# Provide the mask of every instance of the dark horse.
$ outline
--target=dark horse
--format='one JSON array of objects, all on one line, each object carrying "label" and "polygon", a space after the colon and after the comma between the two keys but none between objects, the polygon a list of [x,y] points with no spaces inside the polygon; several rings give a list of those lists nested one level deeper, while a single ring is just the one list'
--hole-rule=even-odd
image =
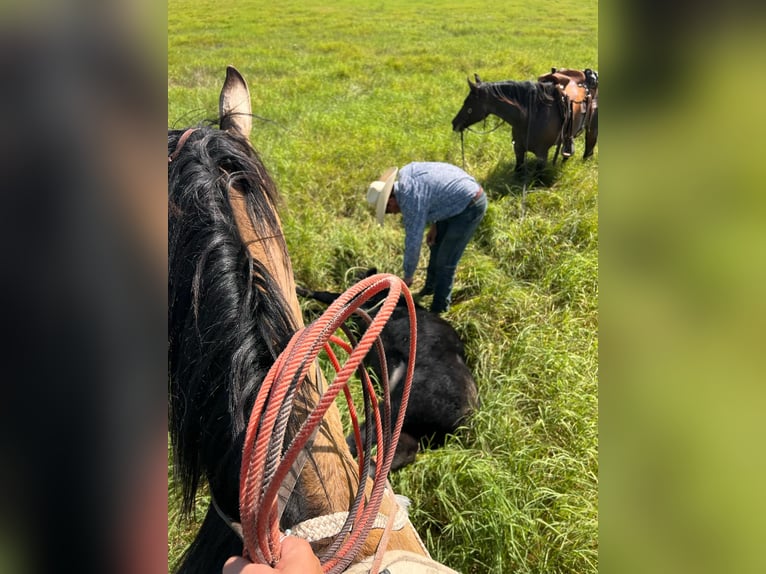
[{"label": "dark horse", "polygon": [[[479,405],[477,385],[466,363],[464,345],[457,332],[446,320],[417,304],[417,348],[412,385],[400,439],[392,467],[392,471],[414,462],[419,445],[433,447],[442,446],[447,435],[455,432]],[[384,348],[392,401],[393,412],[398,416],[402,395],[401,381],[409,358],[409,321],[405,304],[401,299],[380,335]],[[299,286],[298,294],[329,305],[339,297],[340,293],[308,290]],[[371,368],[379,378],[383,375],[381,366],[376,355],[370,354],[369,359]],[[377,311],[375,297],[363,307],[373,317]],[[349,436],[347,440],[352,453],[356,454],[353,436]],[[365,325],[360,319],[356,325],[362,332]],[[375,268],[368,271],[367,276],[377,273]]]},{"label": "dark horse", "polygon": [[[531,151],[543,166],[547,161],[548,154],[551,147],[560,143],[566,115],[566,111],[559,91],[556,84],[524,81],[482,82],[476,75],[476,84],[468,80],[470,90],[460,110],[452,121],[453,130],[459,132],[493,114],[511,125],[517,172],[523,168],[526,152]],[[585,159],[592,154],[595,141],[586,137]]]},{"label": "dark horse", "polygon": [[[199,489],[206,481],[211,499],[206,516],[180,567],[180,572],[219,573],[227,557],[243,553],[243,543],[235,529],[241,521],[239,503],[240,470],[244,436],[255,398],[265,375],[292,335],[303,326],[290,262],[276,209],[279,199],[275,185],[248,140],[251,124],[250,95],[243,77],[230,67],[220,98],[220,130],[209,126],[168,131],[168,291],[169,423],[176,479],[181,486],[184,510],[193,510]],[[282,531],[311,518],[349,512],[360,482],[358,469],[347,446],[337,407],[332,405],[315,436],[312,448],[278,521]],[[313,539],[312,546],[329,572],[339,572],[351,562],[373,555],[383,533],[373,528],[357,555],[341,559],[333,554],[333,538]],[[302,388],[290,416],[285,445],[319,399],[324,384],[320,374],[314,373]],[[390,533],[388,548],[428,554],[408,520]],[[397,513],[397,503],[389,489],[378,512],[391,516]]]}]

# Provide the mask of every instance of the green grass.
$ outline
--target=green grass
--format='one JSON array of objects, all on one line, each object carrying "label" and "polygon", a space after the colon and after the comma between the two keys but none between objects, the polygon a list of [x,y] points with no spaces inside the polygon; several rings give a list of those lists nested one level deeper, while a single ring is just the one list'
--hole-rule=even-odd
[{"label": "green grass", "polygon": [[[467,93],[466,77],[477,73],[486,81],[531,79],[553,67],[597,68],[597,1],[558,0],[547,3],[455,1],[337,1],[323,7],[293,0],[282,2],[240,1],[234,6],[208,1],[169,0],[168,124],[179,128],[214,116],[226,64],[234,64],[249,81],[255,114],[271,121],[256,121],[252,139],[284,196],[281,215],[298,282],[317,289],[341,290],[349,286],[348,269],[357,266],[401,274],[403,231],[393,218],[379,229],[364,201],[366,186],[387,166],[417,160],[462,163],[460,138],[451,132],[451,121]],[[587,164],[576,158],[546,174],[549,185],[535,184],[528,195],[522,217],[521,181],[512,175],[514,164],[508,125],[487,135],[465,134],[465,167],[483,183],[490,200],[489,212],[459,265],[453,307],[446,316],[467,343],[468,360],[479,386],[483,407],[470,424],[442,449],[419,454],[417,462],[391,477],[397,491],[412,498],[412,520],[435,558],[462,572],[596,572],[598,561],[598,433],[597,424],[598,336],[598,152]],[[196,526],[179,520],[176,498],[169,499],[169,563],[176,561]],[[421,288],[424,272],[420,269],[413,290]],[[579,137],[575,150],[581,155],[584,143]]]}]

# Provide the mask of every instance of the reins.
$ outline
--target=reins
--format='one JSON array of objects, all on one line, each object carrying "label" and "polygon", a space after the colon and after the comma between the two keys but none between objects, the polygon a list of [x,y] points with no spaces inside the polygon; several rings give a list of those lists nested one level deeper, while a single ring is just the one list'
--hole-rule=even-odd
[{"label": "reins", "polygon": [[465,170],[466,167],[465,162],[464,139],[464,132],[462,129],[460,133],[461,139],[461,146],[462,164],[462,168]]},{"label": "reins", "polygon": [[496,130],[500,127],[505,123],[503,119],[499,119],[497,125],[493,128],[489,130],[485,131],[480,131],[473,129],[469,126],[465,127],[464,129],[480,135],[486,135]]},{"label": "reins", "polygon": [[462,166],[465,170],[465,163],[464,140],[464,132],[467,131],[481,135],[486,135],[491,133],[501,127],[504,122],[503,120],[499,120],[496,126],[490,130],[484,131],[479,131],[472,129],[469,125],[460,131],[461,139],[461,146]]},{"label": "reins", "polygon": [[[392,275],[380,274],[368,278],[353,286],[332,303],[321,317],[295,334],[268,373],[259,390],[247,427],[240,476],[240,513],[245,555],[255,562],[274,566],[279,561],[281,551],[278,504],[280,487],[322,422],[323,417],[342,390],[348,403],[359,455],[360,487],[342,526],[320,560],[325,573],[338,574],[347,568],[359,553],[373,527],[385,521],[386,526],[374,560],[379,564],[390,532],[399,513],[395,504],[388,517],[380,519],[379,512],[406,410],[414,368],[417,329],[414,302],[401,279]],[[410,317],[410,354],[398,417],[392,427],[388,374],[379,335],[397,305],[400,296],[404,297]],[[288,446],[284,448],[284,439],[294,400],[323,348],[337,374]],[[353,313],[365,315],[360,308],[367,300],[388,289],[384,302],[374,318],[365,317],[368,327],[355,347],[335,336],[335,332]],[[355,371],[362,379],[368,428],[365,445],[361,444],[359,424],[347,382]],[[375,389],[361,362],[374,345],[379,355],[382,372],[382,409],[378,408]],[[369,498],[364,495],[370,469],[372,442],[371,423],[374,423],[377,451]],[[342,348],[348,355],[346,362],[341,366],[330,344]]]},{"label": "reins", "polygon": [[526,211],[526,202],[527,186],[529,174],[528,167],[528,161],[526,161],[526,155],[529,151],[529,144],[532,120],[533,120],[533,95],[531,90],[528,95],[527,122],[527,126],[525,142],[524,181],[522,191],[521,218],[524,218]]}]

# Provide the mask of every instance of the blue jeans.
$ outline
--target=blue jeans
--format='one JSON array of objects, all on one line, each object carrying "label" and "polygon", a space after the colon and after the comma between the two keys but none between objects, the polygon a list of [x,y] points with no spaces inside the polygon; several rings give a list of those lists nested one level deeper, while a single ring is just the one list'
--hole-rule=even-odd
[{"label": "blue jeans", "polygon": [[487,201],[486,194],[482,193],[478,198],[474,200],[460,213],[448,219],[436,222],[436,242],[431,248],[426,280],[423,293],[434,293],[431,308],[431,312],[440,313],[448,310],[451,302],[451,296],[457,264],[462,256],[467,245],[484,216],[487,208]]}]

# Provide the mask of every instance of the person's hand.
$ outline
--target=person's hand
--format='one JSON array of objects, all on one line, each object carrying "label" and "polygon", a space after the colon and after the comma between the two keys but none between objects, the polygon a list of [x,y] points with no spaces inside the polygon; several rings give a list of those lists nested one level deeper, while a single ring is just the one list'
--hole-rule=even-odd
[{"label": "person's hand", "polygon": [[408,278],[403,278],[403,281],[408,288],[411,287],[412,284],[414,279],[412,278],[414,277],[410,277]]},{"label": "person's hand", "polygon": [[427,234],[426,239],[426,243],[430,248],[435,244],[437,236],[437,230],[436,225],[431,225]]},{"label": "person's hand", "polygon": [[324,574],[319,561],[314,554],[308,542],[303,539],[292,536],[286,536],[282,542],[281,551],[281,558],[274,568],[266,565],[256,565],[241,557],[232,557],[227,560],[223,568],[222,574]]}]

